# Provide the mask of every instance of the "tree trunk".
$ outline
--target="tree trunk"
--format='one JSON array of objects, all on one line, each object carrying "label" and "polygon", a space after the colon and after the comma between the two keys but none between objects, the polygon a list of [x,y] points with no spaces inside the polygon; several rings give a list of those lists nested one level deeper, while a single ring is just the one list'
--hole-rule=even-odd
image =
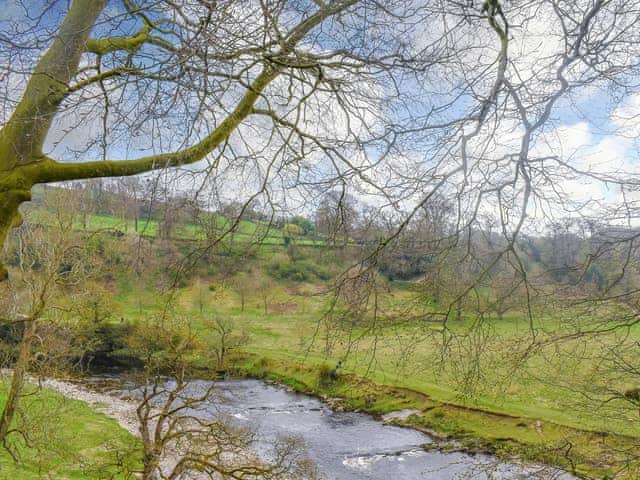
[{"label": "tree trunk", "polygon": [[[29,190],[7,190],[0,193],[0,256],[1,254],[1,248],[5,243],[5,241],[11,229],[22,224],[22,219],[19,213],[18,208],[22,202],[30,200],[31,194]],[[5,281],[8,277],[8,272],[0,258],[0,281]]]},{"label": "tree trunk", "polygon": [[434,298],[433,299],[436,304],[439,304],[441,299],[441,289],[440,268],[438,267],[436,271],[435,284]]},{"label": "tree trunk", "polygon": [[18,356],[14,368],[10,388],[8,394],[7,400],[0,418],[0,443],[3,443],[10,431],[11,424],[18,406],[19,401],[24,385],[24,378],[27,372],[30,355],[31,340],[35,334],[36,328],[36,322],[32,320],[27,322],[22,339]]},{"label": "tree trunk", "polygon": [[219,352],[217,356],[217,370],[219,371],[223,369],[225,361],[226,354],[225,335],[224,333],[221,333],[220,341],[220,345]]},{"label": "tree trunk", "polygon": [[152,445],[146,448],[143,460],[143,465],[142,480],[158,480],[159,477],[158,472],[158,467],[160,463],[161,451],[159,448],[154,445]]}]

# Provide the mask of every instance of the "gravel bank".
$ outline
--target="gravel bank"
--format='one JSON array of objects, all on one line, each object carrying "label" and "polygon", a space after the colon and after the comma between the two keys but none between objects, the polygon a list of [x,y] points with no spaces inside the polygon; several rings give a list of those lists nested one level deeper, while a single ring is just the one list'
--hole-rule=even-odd
[{"label": "gravel bank", "polygon": [[138,421],[136,415],[136,404],[132,401],[123,399],[115,395],[104,393],[96,392],[71,382],[53,379],[48,379],[41,382],[42,386],[57,391],[65,397],[86,402],[97,411],[115,419],[121,426],[135,436],[139,436]]}]

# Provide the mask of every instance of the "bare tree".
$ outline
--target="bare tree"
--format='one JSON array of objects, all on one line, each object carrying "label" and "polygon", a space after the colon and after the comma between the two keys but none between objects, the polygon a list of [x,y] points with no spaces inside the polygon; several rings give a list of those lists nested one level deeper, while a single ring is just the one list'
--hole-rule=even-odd
[{"label": "bare tree", "polygon": [[[20,53],[28,45],[44,52],[39,59],[31,57],[24,60],[30,65],[29,73],[16,80],[27,79],[27,84],[19,100],[14,103],[14,96],[5,99],[11,112],[0,131],[0,154],[3,170],[11,173],[3,177],[1,228],[3,242],[10,227],[19,223],[17,207],[30,198],[31,185],[38,183],[99,177],[133,175],[156,169],[189,164],[203,159],[225,143],[246,117],[256,112],[256,103],[266,92],[267,87],[285,71],[292,73],[319,69],[314,66],[324,55],[298,49],[310,33],[326,20],[352,7],[356,0],[319,3],[299,17],[299,21],[292,24],[277,20],[287,12],[280,3],[258,5],[246,12],[232,8],[232,2],[192,5],[187,2],[164,2],[157,6],[143,6],[127,1],[114,13],[105,9],[106,0],[76,0],[70,6],[53,35],[38,25],[11,25],[22,34],[21,40],[1,42],[6,52]],[[202,102],[194,118],[188,115],[182,119],[192,122],[182,143],[203,127],[205,131],[193,145],[170,152],[124,161],[108,160],[109,142],[117,129],[112,122],[124,117],[112,116],[119,103],[126,111],[133,105],[126,100],[128,84],[158,84],[160,96],[167,85],[181,93],[179,102],[186,101],[198,90],[204,91],[206,97],[218,97],[217,109]],[[104,99],[103,123],[104,133],[100,140],[103,159],[97,161],[59,162],[44,153],[45,141],[61,112],[84,104],[87,96]],[[234,90],[231,105],[221,94],[227,82]],[[18,71],[7,65],[6,74],[21,76]],[[138,104],[143,105],[144,91],[139,91]],[[157,107],[149,107],[152,111],[142,115],[156,115]],[[174,104],[160,107],[164,114],[166,108],[179,108]],[[253,22],[257,18],[264,18],[265,22]],[[115,101],[123,93],[126,99]],[[189,18],[201,18],[196,23]],[[113,36],[100,34],[109,31]]]},{"label": "bare tree", "polygon": [[262,479],[314,479],[317,475],[314,465],[306,458],[304,447],[293,439],[278,439],[270,451],[268,460],[262,458],[255,450],[257,438],[255,433],[248,429],[235,426],[227,419],[222,416],[210,419],[198,414],[198,408],[216,401],[215,383],[200,390],[197,383],[188,381],[185,361],[188,354],[196,347],[197,339],[193,334],[173,322],[163,322],[161,327],[153,325],[153,339],[141,341],[137,334],[131,338],[132,348],[145,358],[145,370],[138,379],[141,384],[140,399],[136,410],[140,428],[143,452],[143,469],[141,475],[144,480],[170,479],[175,480],[197,478],[239,480]]},{"label": "bare tree", "polygon": [[133,224],[135,233],[139,233],[139,223],[141,208],[141,200],[144,194],[143,185],[138,177],[124,177],[117,179],[116,187],[121,205],[121,214],[122,218],[125,223],[125,230],[128,229],[129,220],[133,218]]},{"label": "bare tree", "polygon": [[[64,354],[69,352],[50,335],[56,331],[53,320],[44,321],[43,317],[52,315],[56,302],[63,294],[64,288],[77,282],[84,272],[82,255],[78,255],[79,248],[76,237],[71,233],[75,213],[66,207],[67,196],[53,195],[49,200],[51,218],[45,223],[53,226],[49,228],[26,223],[17,233],[15,257],[19,273],[14,281],[5,286],[5,297],[0,320],[4,326],[21,326],[21,333],[15,358],[11,365],[13,369],[7,397],[0,419],[0,442],[7,446],[7,437],[16,431],[13,423],[21,399],[27,374],[43,374],[43,361],[61,367]],[[77,350],[74,355],[82,356]]]},{"label": "bare tree", "polygon": [[249,340],[249,336],[236,326],[232,319],[226,319],[219,316],[215,316],[206,323],[213,335],[211,347],[215,355],[216,363],[216,369],[221,372],[224,371],[231,354],[247,344]]},{"label": "bare tree", "polygon": [[234,276],[231,282],[231,286],[240,298],[241,313],[245,311],[246,304],[250,294],[254,293],[257,289],[255,278],[250,274],[244,272],[240,272]]}]

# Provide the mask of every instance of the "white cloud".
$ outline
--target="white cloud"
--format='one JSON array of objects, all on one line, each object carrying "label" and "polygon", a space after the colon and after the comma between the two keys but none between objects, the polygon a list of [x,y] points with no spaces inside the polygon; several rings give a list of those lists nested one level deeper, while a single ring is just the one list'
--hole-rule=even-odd
[{"label": "white cloud", "polygon": [[635,94],[630,96],[614,110],[611,116],[611,121],[620,135],[630,138],[636,138],[640,137],[640,93]]}]

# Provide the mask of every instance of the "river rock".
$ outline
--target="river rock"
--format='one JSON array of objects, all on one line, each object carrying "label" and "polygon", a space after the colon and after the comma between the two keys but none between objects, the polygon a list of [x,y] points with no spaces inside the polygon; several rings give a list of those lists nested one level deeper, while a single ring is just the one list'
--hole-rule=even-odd
[{"label": "river rock", "polygon": [[413,409],[405,409],[403,410],[395,411],[382,415],[381,419],[385,423],[401,422],[407,420],[410,416],[415,415],[419,415],[423,412],[421,410]]}]

